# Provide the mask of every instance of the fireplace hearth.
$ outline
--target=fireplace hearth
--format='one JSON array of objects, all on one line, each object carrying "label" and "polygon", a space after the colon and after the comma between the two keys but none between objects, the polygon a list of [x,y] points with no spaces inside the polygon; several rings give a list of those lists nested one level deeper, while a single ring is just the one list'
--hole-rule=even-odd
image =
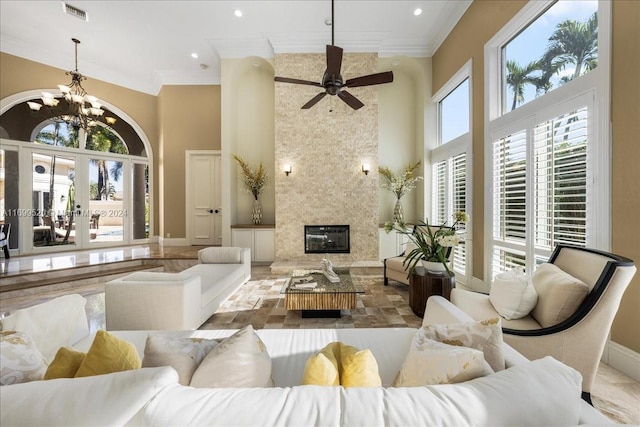
[{"label": "fireplace hearth", "polygon": [[350,253],[350,240],[349,225],[304,225],[305,237],[305,254],[322,253]]}]

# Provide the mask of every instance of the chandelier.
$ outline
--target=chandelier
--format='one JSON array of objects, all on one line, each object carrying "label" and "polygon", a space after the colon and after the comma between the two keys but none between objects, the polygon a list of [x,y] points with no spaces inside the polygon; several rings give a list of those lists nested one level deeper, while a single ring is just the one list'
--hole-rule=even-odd
[{"label": "chandelier", "polygon": [[78,70],[78,46],[81,42],[75,38],[71,38],[75,45],[75,70],[64,73],[71,76],[71,83],[68,85],[57,85],[66,102],[60,104],[61,100],[55,97],[54,94],[47,92],[42,92],[40,99],[42,103],[31,101],[27,102],[30,109],[35,112],[40,112],[46,114],[46,118],[54,122],[61,123],[66,123],[76,129],[82,128],[87,131],[100,122],[108,126],[113,125],[116,121],[116,117],[104,116],[105,111],[95,96],[88,95],[85,89],[82,87],[81,82],[87,79]]}]

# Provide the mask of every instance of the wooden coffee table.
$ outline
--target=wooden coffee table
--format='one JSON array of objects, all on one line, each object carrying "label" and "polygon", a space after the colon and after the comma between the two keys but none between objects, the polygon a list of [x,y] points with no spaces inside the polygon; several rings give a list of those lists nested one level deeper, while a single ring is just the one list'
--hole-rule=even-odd
[{"label": "wooden coffee table", "polygon": [[350,310],[356,308],[357,300],[357,294],[364,294],[364,289],[359,284],[354,284],[349,270],[335,270],[341,281],[333,284],[322,273],[314,273],[310,274],[318,285],[313,289],[293,289],[291,286],[291,278],[287,279],[281,290],[281,294],[285,294],[285,308],[288,310],[300,310],[303,318],[321,317],[326,318],[339,318],[341,314],[341,310]]}]

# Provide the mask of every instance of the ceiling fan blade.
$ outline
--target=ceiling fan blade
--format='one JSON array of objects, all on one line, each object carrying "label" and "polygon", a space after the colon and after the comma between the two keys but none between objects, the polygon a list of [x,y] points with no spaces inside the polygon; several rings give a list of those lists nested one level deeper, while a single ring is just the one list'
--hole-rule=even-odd
[{"label": "ceiling fan blade", "polygon": [[309,109],[317,103],[328,94],[325,92],[321,92],[301,107],[301,109]]},{"label": "ceiling fan blade", "polygon": [[274,81],[279,82],[297,84],[314,86],[318,87],[322,87],[322,85],[318,82],[314,82],[305,80],[297,79],[282,77],[276,77],[275,76]]},{"label": "ceiling fan blade", "polygon": [[391,71],[362,76],[347,80],[343,86],[350,87],[350,88],[355,87],[373,85],[388,83],[393,82],[393,72]]},{"label": "ceiling fan blade", "polygon": [[340,75],[343,53],[343,49],[337,46],[331,45],[327,45],[326,50],[327,68],[326,73],[330,76],[336,76],[336,77]]},{"label": "ceiling fan blade", "polygon": [[357,110],[365,105],[364,104],[354,96],[348,92],[343,90],[342,91],[338,93],[338,98],[339,97],[347,104],[352,108],[355,110]]}]

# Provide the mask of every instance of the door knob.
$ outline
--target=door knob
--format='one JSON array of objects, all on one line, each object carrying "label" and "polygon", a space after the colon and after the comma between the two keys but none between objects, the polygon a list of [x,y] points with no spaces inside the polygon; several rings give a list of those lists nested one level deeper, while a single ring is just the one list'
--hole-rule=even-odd
[{"label": "door knob", "polygon": [[[209,209],[209,213],[213,213],[215,212],[211,209]],[[217,213],[217,212],[216,211],[216,213]]]},{"label": "door knob", "polygon": [[219,209],[216,209],[215,212],[216,214],[220,212]]}]

